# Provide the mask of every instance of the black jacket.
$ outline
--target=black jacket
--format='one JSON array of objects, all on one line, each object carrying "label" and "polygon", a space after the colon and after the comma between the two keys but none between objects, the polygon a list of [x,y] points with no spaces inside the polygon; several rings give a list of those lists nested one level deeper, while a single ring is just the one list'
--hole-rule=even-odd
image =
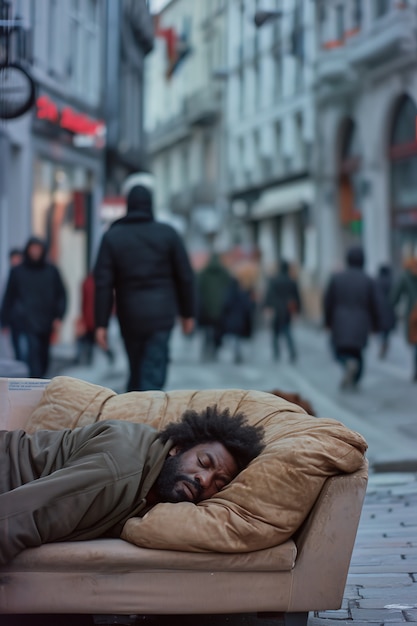
[{"label": "black jacket", "polygon": [[365,347],[370,332],[379,330],[380,324],[380,311],[374,281],[364,273],[360,267],[349,267],[348,269],[336,274],[332,277],[325,293],[324,304],[325,324],[331,331],[332,344],[336,348],[361,349]]},{"label": "black jacket", "polygon": [[123,218],[115,222],[102,239],[94,271],[96,285],[95,314],[96,327],[107,327],[113,306],[113,289],[116,297],[116,310],[123,336],[128,337],[172,328],[177,314],[186,318],[195,317],[194,275],[185,249],[181,239],[172,226],[154,221],[150,208],[143,208],[129,213]]},{"label": "black jacket", "polygon": [[265,307],[273,309],[274,313],[273,325],[275,329],[279,329],[283,326],[290,323],[292,313],[296,313],[300,312],[301,306],[301,302],[297,282],[284,272],[270,279],[268,286],[264,304]]},{"label": "black jacket", "polygon": [[21,264],[11,269],[1,309],[1,326],[9,327],[19,332],[42,334],[51,333],[54,319],[62,319],[66,309],[66,291],[58,269],[52,264],[43,259],[36,263],[32,262],[25,251],[24,259]]}]

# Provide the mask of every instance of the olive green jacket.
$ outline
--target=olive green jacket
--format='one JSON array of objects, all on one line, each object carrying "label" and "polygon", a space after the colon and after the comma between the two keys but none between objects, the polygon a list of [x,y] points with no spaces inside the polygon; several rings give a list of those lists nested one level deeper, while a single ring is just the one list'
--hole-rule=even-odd
[{"label": "olive green jacket", "polygon": [[101,536],[119,536],[125,521],[132,516],[143,515],[148,509],[146,495],[158,476],[172,443],[161,444],[155,429],[146,424],[110,420],[71,430],[49,431],[43,429],[29,436],[23,431],[0,431],[0,564],[5,564],[24,549],[55,541],[92,539]]}]

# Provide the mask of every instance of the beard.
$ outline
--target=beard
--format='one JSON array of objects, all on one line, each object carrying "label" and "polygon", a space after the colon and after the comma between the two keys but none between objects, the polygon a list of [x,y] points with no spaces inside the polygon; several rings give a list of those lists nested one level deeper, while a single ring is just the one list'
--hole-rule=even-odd
[{"label": "beard", "polygon": [[[172,503],[185,502],[197,502],[199,499],[203,490],[200,484],[192,479],[187,475],[182,473],[181,453],[175,456],[170,456],[165,460],[164,464],[155,484],[155,488],[160,502],[168,502]],[[194,496],[193,499],[181,483],[186,483],[193,491]]]}]

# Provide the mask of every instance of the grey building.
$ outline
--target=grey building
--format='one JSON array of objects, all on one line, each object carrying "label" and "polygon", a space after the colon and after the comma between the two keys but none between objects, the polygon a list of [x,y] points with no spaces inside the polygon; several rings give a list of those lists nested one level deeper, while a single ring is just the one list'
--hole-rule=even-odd
[{"label": "grey building", "polygon": [[317,3],[317,25],[319,51],[317,56],[316,87],[318,113],[315,167],[321,276],[324,281],[331,270],[342,262],[347,248],[354,243],[364,245],[369,269],[374,272],[381,263],[390,262],[398,269],[409,254],[417,254],[417,140],[416,129],[417,107],[417,2],[392,0],[323,0]]}]

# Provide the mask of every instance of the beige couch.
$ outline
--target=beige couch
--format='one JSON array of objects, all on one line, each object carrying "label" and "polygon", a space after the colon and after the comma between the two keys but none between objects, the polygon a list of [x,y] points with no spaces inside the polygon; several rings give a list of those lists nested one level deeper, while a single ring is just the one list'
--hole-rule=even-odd
[{"label": "beige couch", "polygon": [[[309,611],[340,608],[367,482],[366,445],[361,437],[333,420],[309,417],[298,407],[269,394],[254,391],[230,390],[151,392],[116,395],[107,389],[60,376],[44,389],[45,381],[0,379],[0,429],[24,428],[30,432],[42,427],[72,427],[107,418],[147,421],[159,425],[179,418],[184,408],[197,408],[213,404],[244,411],[252,422],[264,424],[267,442],[265,457],[252,464],[227,488],[203,506],[190,504],[158,505],[142,520],[129,520],[123,534],[125,538],[51,544],[24,551],[10,565],[0,569],[0,613],[166,614],[284,612],[286,623],[305,625]],[[304,470],[311,466],[312,481]],[[298,505],[288,514],[292,502]]]}]

